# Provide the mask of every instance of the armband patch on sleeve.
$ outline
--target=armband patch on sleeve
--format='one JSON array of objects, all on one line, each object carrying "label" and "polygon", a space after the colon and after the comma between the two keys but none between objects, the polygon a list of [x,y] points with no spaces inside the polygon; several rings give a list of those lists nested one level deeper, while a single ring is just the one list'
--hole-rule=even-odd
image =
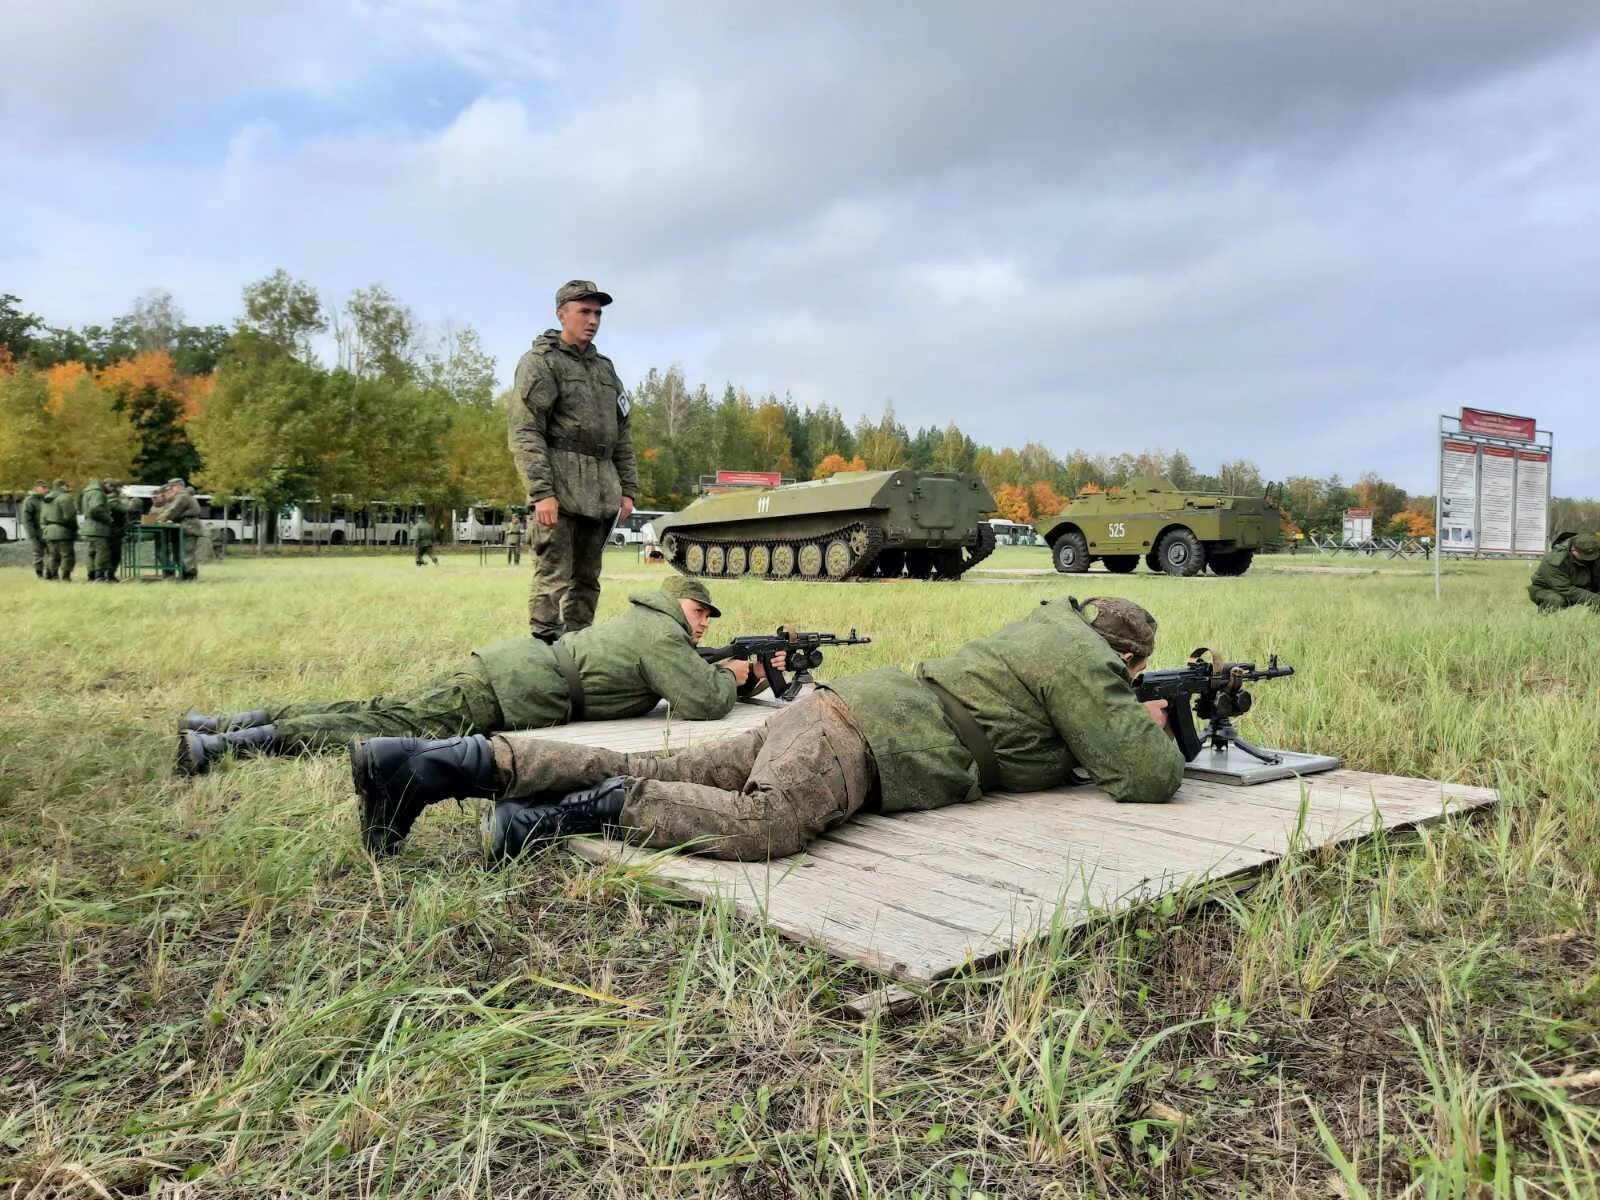
[{"label": "armband patch on sleeve", "polygon": [[622,418],[628,418],[631,408],[631,402],[626,392],[619,390],[617,397],[617,406],[619,414]]}]

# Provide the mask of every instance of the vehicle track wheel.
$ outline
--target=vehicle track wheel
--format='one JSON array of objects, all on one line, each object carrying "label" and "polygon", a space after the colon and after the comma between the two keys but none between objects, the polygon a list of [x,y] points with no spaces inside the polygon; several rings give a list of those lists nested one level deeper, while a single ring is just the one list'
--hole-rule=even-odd
[{"label": "vehicle track wheel", "polygon": [[705,556],[705,570],[710,575],[723,575],[726,563],[726,552],[724,547],[714,545],[706,549]]},{"label": "vehicle track wheel", "polygon": [[1144,560],[1147,567],[1152,573],[1159,573],[1162,569],[1160,561],[1156,552],[1153,550],[1144,555]]},{"label": "vehicle track wheel", "polygon": [[756,545],[749,550],[749,573],[756,576],[765,576],[771,567],[772,557],[770,549],[763,545]]},{"label": "vehicle track wheel", "polygon": [[1107,555],[1102,559],[1109,572],[1119,574],[1131,573],[1136,569],[1139,555]]},{"label": "vehicle track wheel", "polygon": [[807,543],[800,548],[797,557],[799,572],[804,578],[816,578],[821,574],[824,564],[823,548],[813,543]]},{"label": "vehicle track wheel", "polygon": [[1082,533],[1076,530],[1068,530],[1058,538],[1052,550],[1052,555],[1055,568],[1060,573],[1081,573],[1087,570],[1090,562],[1087,542]]},{"label": "vehicle track wheel", "polygon": [[796,567],[796,554],[793,547],[786,545],[780,545],[773,548],[771,570],[774,578],[786,578],[793,575]]},{"label": "vehicle track wheel", "polygon": [[746,573],[748,558],[747,549],[743,546],[734,546],[727,549],[726,572],[729,576],[739,576]]},{"label": "vehicle track wheel", "polygon": [[848,571],[855,557],[848,542],[844,539],[835,539],[828,542],[825,551],[825,566],[828,576],[835,579],[842,578]]},{"label": "vehicle track wheel", "polygon": [[1219,576],[1239,576],[1246,572],[1253,561],[1254,550],[1237,550],[1229,552],[1214,552],[1209,555],[1209,565],[1212,572]]},{"label": "vehicle track wheel", "polygon": [[1167,533],[1158,544],[1157,553],[1163,571],[1171,575],[1183,577],[1191,577],[1206,569],[1206,552],[1204,546],[1190,530],[1179,528]]},{"label": "vehicle track wheel", "polygon": [[684,552],[684,566],[687,571],[698,574],[704,571],[706,563],[705,547],[691,543]]}]

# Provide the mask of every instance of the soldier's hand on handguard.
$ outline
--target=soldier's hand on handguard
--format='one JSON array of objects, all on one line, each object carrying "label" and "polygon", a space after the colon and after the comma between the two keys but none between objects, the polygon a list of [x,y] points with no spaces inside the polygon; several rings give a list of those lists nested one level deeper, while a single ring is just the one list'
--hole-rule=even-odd
[{"label": "soldier's hand on handguard", "polygon": [[553,495],[534,502],[533,509],[535,518],[540,525],[547,527],[553,527],[557,524],[559,512],[558,500]]},{"label": "soldier's hand on handguard", "polygon": [[1168,700],[1146,700],[1143,703],[1152,720],[1161,728],[1165,730],[1169,728],[1168,711]]}]

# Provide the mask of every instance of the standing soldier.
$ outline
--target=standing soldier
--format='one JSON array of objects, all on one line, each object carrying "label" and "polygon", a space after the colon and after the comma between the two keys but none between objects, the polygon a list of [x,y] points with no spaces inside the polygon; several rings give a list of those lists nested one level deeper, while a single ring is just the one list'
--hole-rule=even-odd
[{"label": "standing soldier", "polygon": [[47,573],[46,558],[46,542],[44,534],[42,517],[49,484],[41,479],[36,481],[32,490],[24,500],[21,511],[22,525],[32,547],[35,575],[42,579],[54,579],[53,573]]},{"label": "standing soldier", "polygon": [[75,541],[77,534],[77,507],[65,480],[57,479],[46,496],[41,516],[44,536],[49,552],[46,577],[69,582],[75,563]]},{"label": "standing soldier", "polygon": [[140,507],[138,500],[122,494],[123,480],[109,480],[112,535],[110,541],[110,562],[104,582],[118,582],[124,543],[129,525],[135,523]]},{"label": "standing soldier", "polygon": [[507,565],[520,565],[521,552],[523,537],[523,518],[520,514],[511,513],[506,536],[507,548]]},{"label": "standing soldier", "polygon": [[183,557],[181,579],[194,580],[198,578],[197,558],[199,541],[204,533],[201,517],[201,509],[193,491],[180,476],[168,481],[161,494],[166,500],[156,519],[158,523],[180,525],[183,535]]},{"label": "standing soldier", "polygon": [[424,565],[425,554],[437,566],[439,561],[433,550],[435,535],[434,526],[425,513],[418,516],[411,528],[411,535],[415,548],[415,565],[420,567]]},{"label": "standing soldier", "polygon": [[1570,607],[1586,607],[1592,610],[1600,610],[1600,535],[1583,534],[1557,543],[1542,559],[1530,582],[1529,596],[1542,612],[1553,612]]},{"label": "standing soldier", "polygon": [[106,578],[109,573],[111,560],[110,543],[113,531],[113,517],[107,482],[102,480],[91,480],[83,489],[79,498],[79,505],[82,516],[81,531],[85,539],[89,582],[98,582]]},{"label": "standing soldier", "polygon": [[536,563],[530,601],[530,633],[546,642],[591,625],[598,600],[603,549],[614,521],[631,513],[637,489],[635,459],[629,433],[629,400],[610,360],[592,345],[604,309],[613,299],[589,281],[573,279],[556,290],[556,314],[560,328],[544,331],[518,363],[508,415],[510,446],[527,489],[533,515],[532,546]]}]

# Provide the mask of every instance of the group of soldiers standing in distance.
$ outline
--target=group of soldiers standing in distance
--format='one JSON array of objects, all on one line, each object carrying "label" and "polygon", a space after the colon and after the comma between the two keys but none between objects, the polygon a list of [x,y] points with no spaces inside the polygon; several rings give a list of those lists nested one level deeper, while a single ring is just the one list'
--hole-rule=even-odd
[{"label": "group of soldiers standing in distance", "polygon": [[[76,497],[66,481],[58,478],[53,484],[39,479],[21,506],[21,525],[32,546],[35,576],[48,581],[70,581],[77,564],[76,541],[80,535],[85,540],[89,582],[117,583],[127,529],[141,520],[143,506],[137,498],[123,494],[123,481],[115,479],[91,480]],[[197,579],[198,542],[204,533],[200,507],[193,491],[182,478],[174,478],[152,497],[151,524],[177,525],[183,532],[181,561],[173,564],[183,580]]]}]

